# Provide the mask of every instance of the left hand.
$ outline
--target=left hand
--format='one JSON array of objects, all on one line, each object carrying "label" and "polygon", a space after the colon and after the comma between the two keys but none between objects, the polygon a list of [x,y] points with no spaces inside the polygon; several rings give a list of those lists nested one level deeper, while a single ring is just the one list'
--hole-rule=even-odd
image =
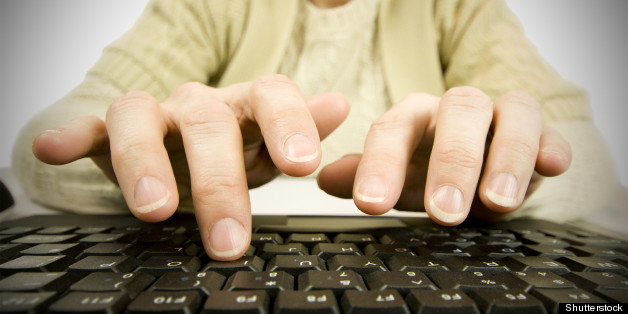
[{"label": "left hand", "polygon": [[[543,177],[556,176],[566,171],[571,163],[571,147],[556,130],[544,124],[540,104],[526,92],[508,92],[493,103],[489,97],[480,90],[470,87],[457,87],[449,90],[440,98],[426,94],[411,94],[394,106],[372,125],[366,139],[364,153],[347,155],[323,168],[318,177],[319,186],[328,193],[343,198],[353,198],[358,208],[368,214],[382,214],[394,207],[401,210],[425,210],[432,219],[441,225],[458,225],[471,213],[486,220],[496,220],[518,208],[529,194],[537,188]],[[477,192],[479,199],[474,201]]]}]

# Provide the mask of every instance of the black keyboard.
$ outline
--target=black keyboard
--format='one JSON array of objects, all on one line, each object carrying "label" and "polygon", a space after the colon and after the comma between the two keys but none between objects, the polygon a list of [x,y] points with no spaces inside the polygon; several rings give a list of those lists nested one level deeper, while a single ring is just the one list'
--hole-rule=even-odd
[{"label": "black keyboard", "polygon": [[243,258],[230,262],[213,261],[205,254],[193,216],[177,216],[161,224],[146,224],[126,216],[38,216],[0,224],[0,312],[5,313],[161,313],[553,313],[558,313],[560,303],[628,303],[628,242],[569,226],[542,221],[526,220],[491,225],[469,222],[455,228],[438,226],[426,219],[348,218],[314,218],[309,224],[307,218],[271,217],[255,217],[251,244]]}]

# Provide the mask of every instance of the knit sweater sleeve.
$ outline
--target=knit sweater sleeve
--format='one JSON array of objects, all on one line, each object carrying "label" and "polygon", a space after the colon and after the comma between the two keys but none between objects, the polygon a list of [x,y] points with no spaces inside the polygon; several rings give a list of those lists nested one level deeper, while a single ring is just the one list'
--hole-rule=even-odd
[{"label": "knit sweater sleeve", "polygon": [[[63,166],[50,166],[36,160],[31,151],[31,143],[35,135],[44,130],[55,128],[76,117],[87,115],[93,115],[104,118],[107,109],[114,99],[133,90],[147,91],[162,102],[177,86],[190,81],[198,81],[209,84],[215,84],[235,51],[246,21],[248,7],[247,0],[226,1],[218,0],[155,0],[150,2],[133,27],[121,37],[106,47],[97,63],[88,71],[84,81],[64,97],[31,119],[18,136],[13,152],[12,168],[27,195],[33,199],[45,205],[80,212],[100,213],[125,209],[124,202],[118,187],[107,180],[97,167],[89,160],[82,160]],[[183,197],[187,191],[181,191]]]},{"label": "knit sweater sleeve", "polygon": [[541,188],[525,201],[523,210],[516,211],[514,216],[527,215],[556,220],[575,219],[605,206],[605,201],[610,199],[618,181],[612,166],[612,160],[598,130],[593,124],[586,94],[579,88],[563,79],[540,55],[531,42],[526,38],[521,24],[502,0],[470,0],[466,1],[435,1],[435,23],[439,37],[439,49],[446,88],[464,85],[477,87],[494,99],[510,90],[523,90],[534,96],[541,104],[545,123],[558,129],[571,145],[573,153],[573,161],[568,171],[561,176],[546,179]]}]

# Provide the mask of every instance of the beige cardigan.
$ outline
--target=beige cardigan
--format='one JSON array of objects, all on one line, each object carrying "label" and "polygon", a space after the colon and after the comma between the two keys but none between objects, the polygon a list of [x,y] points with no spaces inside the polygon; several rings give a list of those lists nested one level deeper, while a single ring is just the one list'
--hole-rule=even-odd
[{"label": "beige cardigan", "polygon": [[[119,39],[104,49],[103,54],[80,85],[63,98],[33,118],[20,134],[13,152],[13,169],[26,193],[36,201],[49,206],[78,212],[107,213],[125,210],[125,205],[118,187],[108,181],[88,159],[63,166],[48,166],[36,160],[30,150],[32,139],[38,132],[55,127],[77,116],[92,115],[103,117],[109,104],[117,97],[132,90],[145,90],[160,100],[165,99],[175,87],[189,81],[200,81],[215,86],[224,86],[239,82],[252,80],[262,75],[277,72],[294,25],[299,5],[295,0],[164,0],[151,2],[134,27]],[[553,219],[574,218],[603,206],[617,182],[609,155],[599,133],[592,123],[585,94],[561,78],[538,54],[535,48],[526,38],[518,21],[501,0],[438,1],[382,0],[378,18],[378,43],[382,58],[383,72],[389,98],[395,102],[412,92],[423,92],[440,95],[449,87],[465,85],[475,86],[494,98],[510,90],[525,90],[537,98],[542,105],[546,122],[558,128],[572,144],[574,153],[572,167],[565,175],[547,180],[518,213]],[[173,161],[178,182],[182,208],[191,209],[188,177],[183,159],[175,157]]]}]

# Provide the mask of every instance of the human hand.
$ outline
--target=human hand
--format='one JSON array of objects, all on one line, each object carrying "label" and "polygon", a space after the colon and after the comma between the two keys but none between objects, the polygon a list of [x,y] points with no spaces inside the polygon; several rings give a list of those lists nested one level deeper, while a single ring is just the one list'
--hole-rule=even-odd
[{"label": "human hand", "polygon": [[465,219],[471,210],[471,214],[487,220],[496,220],[519,207],[526,196],[539,185],[543,177],[559,175],[568,169],[571,161],[571,150],[569,145],[556,130],[544,125],[540,106],[537,101],[524,92],[508,92],[493,104],[490,98],[478,89],[467,87],[449,89],[441,98],[425,94],[411,94],[394,106],[371,126],[366,139],[364,153],[348,155],[323,168],[318,177],[319,186],[329,194],[345,198],[353,198],[359,209],[368,214],[382,214],[394,207],[401,210],[425,210],[434,221],[444,225],[457,225]]},{"label": "human hand", "polygon": [[132,213],[141,220],[152,222],[165,220],[173,214],[178,205],[179,198],[170,158],[174,155],[184,153],[189,169],[193,202],[203,244],[209,256],[216,260],[230,260],[242,256],[250,243],[251,223],[248,188],[264,184],[282,172],[292,176],[302,176],[312,173],[320,163],[320,140],[328,135],[346,118],[349,108],[347,101],[339,94],[323,94],[304,99],[295,84],[282,75],[270,75],[248,83],[243,83],[221,88],[212,88],[199,83],[187,83],[179,87],[161,104],[146,92],[132,92],[117,99],[107,110],[106,121],[90,116],[78,118],[54,130],[40,133],[33,141],[33,153],[42,161],[51,164],[64,164],[90,156],[109,178],[117,182]]}]

